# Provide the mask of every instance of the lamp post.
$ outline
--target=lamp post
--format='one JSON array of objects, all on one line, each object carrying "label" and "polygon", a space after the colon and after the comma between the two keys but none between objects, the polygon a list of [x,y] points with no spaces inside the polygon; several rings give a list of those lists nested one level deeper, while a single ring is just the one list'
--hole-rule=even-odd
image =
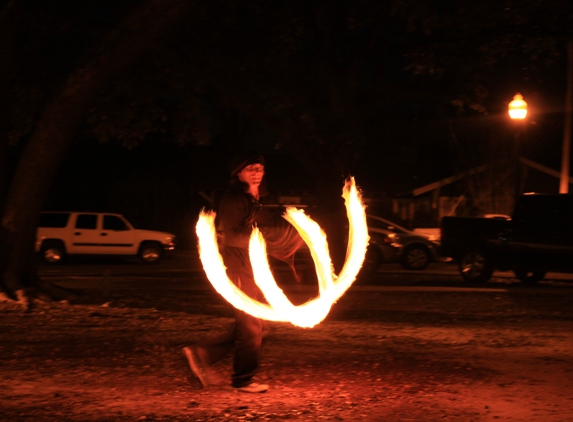
[{"label": "lamp post", "polygon": [[[527,104],[520,93],[514,94],[514,96],[508,107],[508,112],[511,119],[518,122],[522,122],[527,116]],[[514,149],[515,155],[515,199],[517,199],[521,193],[521,179],[519,157],[519,128],[515,132],[515,145]]]},{"label": "lamp post", "polygon": [[573,41],[569,41],[567,48],[568,65],[567,66],[567,86],[565,108],[565,120],[563,137],[562,156],[562,161],[560,179],[560,193],[568,193],[569,189],[569,168],[571,136],[573,121]]}]

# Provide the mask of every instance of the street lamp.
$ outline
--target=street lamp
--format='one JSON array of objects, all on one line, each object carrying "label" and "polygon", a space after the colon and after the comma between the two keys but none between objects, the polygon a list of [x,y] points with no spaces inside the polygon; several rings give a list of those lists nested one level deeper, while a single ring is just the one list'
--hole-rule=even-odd
[{"label": "street lamp", "polygon": [[508,111],[511,119],[518,120],[524,120],[527,115],[527,103],[523,100],[523,96],[519,93],[518,93],[513,97],[513,101],[509,103]]},{"label": "street lamp", "polygon": [[[514,94],[513,101],[509,102],[508,111],[509,115],[512,120],[521,122],[527,117],[527,104],[520,93]],[[515,195],[516,201],[521,193],[522,189],[521,183],[523,182],[520,171],[519,144],[519,127],[515,132],[515,147],[514,145],[515,159]]]}]

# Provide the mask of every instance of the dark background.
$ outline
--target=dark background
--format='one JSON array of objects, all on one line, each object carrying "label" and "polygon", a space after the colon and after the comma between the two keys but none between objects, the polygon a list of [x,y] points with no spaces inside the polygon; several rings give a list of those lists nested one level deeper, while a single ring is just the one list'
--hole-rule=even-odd
[{"label": "dark background", "polygon": [[[351,173],[366,195],[406,196],[414,189],[489,161],[493,155],[515,155],[515,135],[519,133],[519,153],[553,169],[560,169],[566,78],[566,44],[571,38],[573,8],[568,1],[488,1],[472,5],[459,1],[413,1],[260,2],[242,1],[201,3],[179,26],[149,46],[149,50],[103,90],[86,117],[52,185],[45,209],[122,212],[135,226],[172,231],[183,237],[191,231],[199,209],[211,205],[205,198],[225,188],[229,158],[243,149],[259,150],[267,157],[267,177],[273,197],[289,192],[338,202],[343,181]],[[74,67],[90,56],[92,47],[143,1],[56,1],[26,1],[16,40],[17,76],[11,90],[9,167],[13,169],[39,115]],[[518,127],[507,116],[507,105],[517,91],[522,93],[529,105],[529,119]],[[533,190],[557,191],[559,180],[537,175],[529,181]]]}]

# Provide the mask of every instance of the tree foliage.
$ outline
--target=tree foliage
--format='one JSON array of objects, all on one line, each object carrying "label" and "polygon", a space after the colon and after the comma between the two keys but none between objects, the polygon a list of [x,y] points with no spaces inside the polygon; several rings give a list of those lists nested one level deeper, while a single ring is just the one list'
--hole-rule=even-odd
[{"label": "tree foliage", "polygon": [[549,74],[554,76],[564,55],[566,41],[573,39],[573,6],[570,2],[533,0],[522,2],[508,0],[476,2],[452,1],[427,2],[416,0],[396,2],[394,13],[405,22],[409,40],[404,52],[409,61],[407,68],[425,82],[435,81],[442,92],[443,99],[450,102],[458,111],[471,110],[484,114],[499,111],[500,97],[515,93],[516,87],[536,89],[547,85]]}]

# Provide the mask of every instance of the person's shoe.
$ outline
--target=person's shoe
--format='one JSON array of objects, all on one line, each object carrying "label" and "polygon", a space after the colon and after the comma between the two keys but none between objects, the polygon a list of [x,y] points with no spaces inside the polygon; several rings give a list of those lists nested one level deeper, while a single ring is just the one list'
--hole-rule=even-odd
[{"label": "person's shoe", "polygon": [[184,347],[182,351],[187,360],[192,371],[200,381],[203,386],[209,385],[208,369],[208,365],[204,356],[203,355],[202,350],[195,347],[192,348],[188,347]]},{"label": "person's shoe", "polygon": [[236,388],[235,387],[236,391],[248,393],[262,393],[266,392],[269,388],[269,386],[265,384],[262,384],[254,382],[245,386]]}]

